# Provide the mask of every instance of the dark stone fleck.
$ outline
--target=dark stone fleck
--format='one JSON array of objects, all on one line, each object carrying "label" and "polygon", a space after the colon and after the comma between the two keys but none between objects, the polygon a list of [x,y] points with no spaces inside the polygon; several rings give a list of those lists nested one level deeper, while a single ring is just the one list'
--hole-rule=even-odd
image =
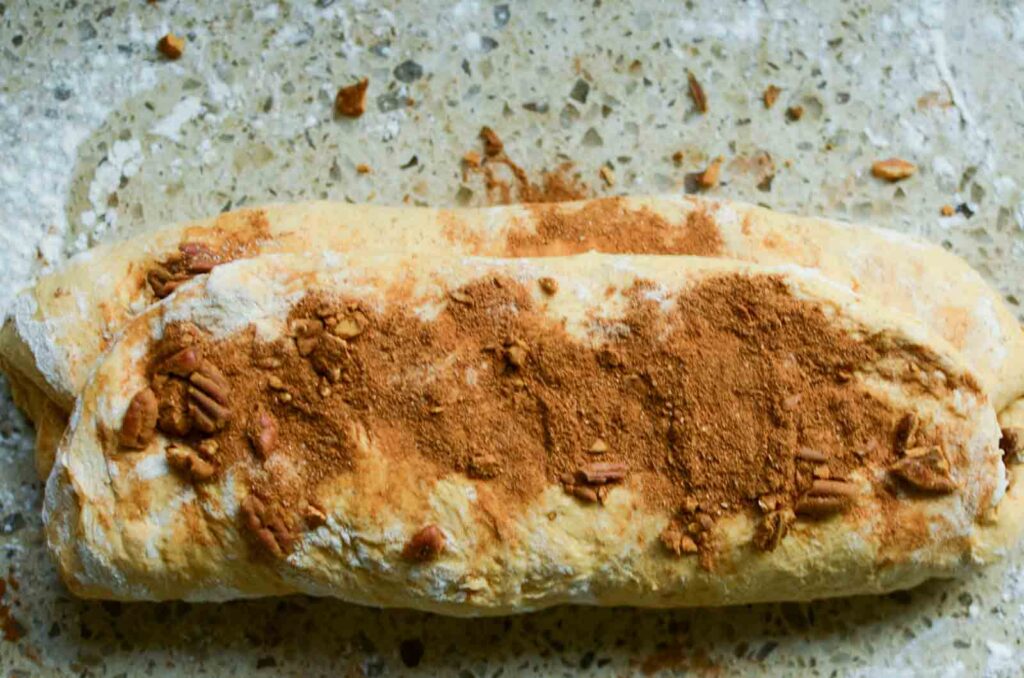
[{"label": "dark stone fleck", "polygon": [[847,92],[838,92],[836,96],[836,100],[838,104],[845,104],[850,101],[851,95]]},{"label": "dark stone fleck", "polygon": [[97,21],[101,21],[113,15],[116,9],[112,6],[104,9],[97,15]]},{"label": "dark stone fleck", "polygon": [[589,83],[582,79],[577,79],[577,80],[572,89],[569,96],[576,101],[582,104],[585,104],[589,95],[590,87]]},{"label": "dark stone fleck", "polygon": [[510,18],[510,9],[508,4],[500,4],[495,6],[493,11],[494,15],[495,25],[498,27],[504,27],[508,22]]},{"label": "dark stone fleck", "polygon": [[971,646],[970,642],[962,639],[956,639],[953,643],[954,647],[961,649],[965,649]]},{"label": "dark stone fleck", "polygon": [[20,512],[15,512],[3,518],[2,522],[0,522],[0,534],[12,534],[21,530],[26,526],[26,522],[23,516]]},{"label": "dark stone fleck", "polygon": [[66,101],[72,97],[72,91],[68,88],[62,85],[56,87],[54,91],[54,97],[59,101]]},{"label": "dark stone fleck", "polygon": [[967,203],[961,203],[956,206],[956,212],[964,215],[968,219],[974,216],[975,212]]},{"label": "dark stone fleck", "polygon": [[400,96],[397,91],[393,91],[382,94],[377,97],[377,104],[379,111],[384,113],[396,110],[402,107],[404,103],[405,97]]},{"label": "dark stone fleck", "polygon": [[762,661],[768,657],[778,646],[777,641],[768,641],[756,652],[755,659],[758,661]]},{"label": "dark stone fleck", "polygon": [[841,45],[843,41],[843,37],[838,37],[827,41],[828,46],[833,49]]},{"label": "dark stone fleck", "polygon": [[545,102],[528,102],[523,105],[523,107],[525,110],[536,113],[547,113],[549,109],[549,105]]},{"label": "dark stone fleck", "polygon": [[120,44],[115,47],[119,53],[130,55],[134,52],[133,46],[129,44]]},{"label": "dark stone fleck", "polygon": [[373,54],[379,57],[387,57],[390,53],[391,42],[387,40],[383,40],[376,43],[370,47],[369,51]]},{"label": "dark stone fleck", "polygon": [[79,34],[79,39],[84,42],[94,39],[98,34],[92,23],[86,19],[79,22],[77,26]]},{"label": "dark stone fleck", "polygon": [[1014,295],[1011,294],[1006,296],[1007,302],[1015,306],[1019,306],[1020,304],[1018,298]]},{"label": "dark stone fleck", "polygon": [[592,651],[587,651],[581,658],[579,663],[579,667],[585,670],[590,668],[594,661],[595,657],[595,653]]},{"label": "dark stone fleck", "polygon": [[47,634],[49,638],[53,638],[58,637],[61,633],[61,628],[57,622],[53,622]]},{"label": "dark stone fleck", "polygon": [[272,668],[278,666],[275,658],[270,656],[258,658],[256,665],[256,669]]},{"label": "dark stone fleck", "polygon": [[775,177],[774,173],[766,176],[759,181],[757,185],[758,190],[765,192],[770,192],[772,187],[772,183]]},{"label": "dark stone fleck", "polygon": [[19,34],[20,35],[15,35],[12,39],[12,45],[15,47],[19,47],[23,42],[23,36]]},{"label": "dark stone fleck", "polygon": [[489,52],[493,50],[498,47],[498,42],[494,39],[484,35],[481,39],[481,47],[484,52]]},{"label": "dark stone fleck", "polygon": [[469,63],[467,59],[463,59],[461,63],[461,67],[467,76],[472,76],[471,68]]},{"label": "dark stone fleck", "polygon": [[262,106],[262,111],[265,113],[271,112],[274,102],[272,94],[265,99],[265,100]]},{"label": "dark stone fleck", "polygon": [[421,640],[417,638],[403,640],[400,644],[399,651],[401,659],[406,667],[413,668],[419,665],[423,657],[425,650],[424,646]]},{"label": "dark stone fleck", "polygon": [[394,75],[399,82],[408,83],[412,83],[419,79],[423,76],[423,67],[413,60],[406,60],[397,66],[394,70]]},{"label": "dark stone fleck", "polygon": [[406,163],[400,166],[400,169],[408,169],[414,167],[418,165],[418,157],[414,154]]},{"label": "dark stone fleck", "polygon": [[316,0],[316,6],[320,8],[326,8],[334,4],[335,0]]}]

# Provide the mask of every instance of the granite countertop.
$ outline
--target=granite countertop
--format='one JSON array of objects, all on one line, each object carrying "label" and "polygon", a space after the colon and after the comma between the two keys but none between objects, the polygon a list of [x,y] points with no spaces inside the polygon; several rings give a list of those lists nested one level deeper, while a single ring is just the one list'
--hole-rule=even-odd
[{"label": "granite countertop", "polygon": [[[36,271],[98,241],[167,222],[260,202],[325,198],[387,204],[482,205],[489,200],[478,177],[462,177],[461,157],[477,148],[480,125],[491,125],[532,177],[567,161],[592,194],[687,191],[686,175],[723,156],[722,183],[709,193],[786,210],[875,223],[937,241],[971,261],[1021,315],[1024,254],[1024,8],[1009,0],[930,2],[613,2],[402,3],[397,1],[291,0],[227,3],[0,0],[0,283],[0,306]],[[512,618],[462,621],[406,611],[384,611],[301,597],[223,604],[125,604],[75,601],[61,585],[45,551],[39,513],[42,489],[31,460],[32,433],[0,382],[0,585],[0,669],[4,675],[294,675],[369,676],[626,675],[689,670],[698,675],[1019,676],[1024,630],[1024,551],[961,582],[936,582],[890,596],[693,611],[563,608]],[[369,77],[368,111],[359,119],[338,119],[331,110],[336,90]],[[871,162],[893,155],[910,160],[920,168],[912,178],[894,185],[871,177]],[[187,39],[184,55],[172,62],[153,48],[169,30]],[[705,115],[696,110],[687,88],[688,72],[702,84],[709,104]],[[761,93],[771,83],[782,89],[774,108],[765,109]],[[612,186],[598,175],[602,165],[614,170]]]}]

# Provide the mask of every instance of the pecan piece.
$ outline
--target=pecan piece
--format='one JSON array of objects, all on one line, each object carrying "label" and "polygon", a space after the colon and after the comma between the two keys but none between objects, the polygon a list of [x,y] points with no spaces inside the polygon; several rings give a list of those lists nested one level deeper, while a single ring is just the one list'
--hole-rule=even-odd
[{"label": "pecan piece", "polygon": [[348,340],[354,339],[364,332],[369,322],[365,315],[357,310],[352,313],[338,316],[334,324],[331,328],[331,333],[341,339]]},{"label": "pecan piece", "polygon": [[284,557],[291,549],[298,536],[292,528],[290,522],[280,510],[274,507],[268,507],[257,497],[250,495],[244,499],[241,505],[241,514],[244,524],[254,536],[259,544],[271,555],[278,558]]},{"label": "pecan piece", "polygon": [[548,277],[543,277],[538,280],[538,283],[543,293],[549,296],[555,295],[558,290],[558,282],[554,278]]},{"label": "pecan piece", "polygon": [[570,485],[568,488],[571,495],[587,503],[601,503],[601,495],[593,488],[581,485]]},{"label": "pecan piece", "polygon": [[422,528],[412,536],[404,546],[401,555],[404,560],[414,563],[424,563],[436,559],[444,550],[446,541],[445,536],[438,526],[431,524]]},{"label": "pecan piece", "polygon": [[999,446],[1003,453],[1004,460],[1009,463],[1015,463],[1019,461],[1021,456],[1024,451],[1024,427],[1003,427],[1001,431]]},{"label": "pecan piece", "polygon": [[272,415],[264,411],[259,411],[250,421],[247,433],[250,443],[259,457],[265,459],[271,455],[278,445],[279,429],[277,421]]},{"label": "pecan piece", "polygon": [[894,451],[898,454],[902,454],[910,447],[919,426],[919,420],[915,413],[909,412],[903,415],[897,424],[894,433]]},{"label": "pecan piece", "polygon": [[119,434],[119,442],[122,447],[134,449],[145,449],[154,438],[156,429],[158,406],[156,395],[151,388],[146,387],[135,394],[126,409]]},{"label": "pecan piece", "polygon": [[172,374],[178,376],[187,378],[199,367],[201,360],[201,353],[198,347],[188,346],[170,353],[167,357],[160,361],[154,371],[157,374]]},{"label": "pecan piece", "polygon": [[755,531],[753,540],[756,547],[764,552],[770,552],[775,550],[787,534],[790,526],[796,518],[792,510],[786,509],[772,511],[763,516]]},{"label": "pecan piece", "polygon": [[157,427],[166,434],[181,437],[186,435],[191,431],[192,423],[188,405],[188,386],[184,381],[177,379],[168,379],[160,389]]},{"label": "pecan piece", "polygon": [[177,60],[182,56],[185,46],[185,40],[171,33],[167,33],[158,40],[156,47],[157,51],[170,60]]},{"label": "pecan piece", "polygon": [[854,503],[859,490],[854,484],[837,480],[824,480],[816,479],[809,490],[798,500],[795,509],[795,513],[802,516],[816,518],[829,516],[849,509]]},{"label": "pecan piece", "polygon": [[828,458],[825,454],[815,449],[804,446],[799,449],[796,454],[796,459],[817,463],[827,462]]},{"label": "pecan piece", "polygon": [[222,429],[230,417],[230,384],[218,368],[207,362],[203,362],[196,371],[190,375],[189,397],[190,396],[189,412],[197,428],[204,433],[210,434]]},{"label": "pecan piece", "polygon": [[215,475],[216,469],[213,463],[201,457],[196,451],[183,446],[172,445],[166,449],[166,457],[169,465],[190,479],[194,482],[204,482],[211,479]]},{"label": "pecan piece", "polygon": [[659,534],[659,539],[666,549],[678,556],[696,554],[699,550],[698,545],[694,539],[682,529],[680,525],[673,521]]},{"label": "pecan piece", "polygon": [[627,472],[627,468],[625,464],[616,462],[595,462],[587,465],[580,470],[579,475],[586,483],[597,485],[618,482],[625,478]]},{"label": "pecan piece", "polygon": [[340,88],[336,94],[334,107],[337,114],[341,116],[350,117],[360,117],[365,111],[366,92],[368,87],[368,78],[365,78],[353,84]]},{"label": "pecan piece", "polygon": [[180,275],[172,273],[162,266],[157,265],[147,273],[147,281],[156,298],[163,298],[170,295],[179,286],[188,280],[187,276]]},{"label": "pecan piece", "polygon": [[877,178],[892,182],[896,182],[907,178],[915,173],[917,169],[916,165],[900,158],[893,157],[888,159],[877,161],[871,167],[872,174]]},{"label": "pecan piece", "polygon": [[497,134],[488,125],[481,128],[479,135],[483,143],[484,152],[487,157],[494,157],[500,155],[503,151],[503,143]]},{"label": "pecan piece", "polygon": [[951,493],[957,489],[958,485],[952,477],[949,463],[940,446],[932,446],[928,448],[912,448],[907,451],[907,456],[891,465],[888,471],[916,489],[936,493]]}]

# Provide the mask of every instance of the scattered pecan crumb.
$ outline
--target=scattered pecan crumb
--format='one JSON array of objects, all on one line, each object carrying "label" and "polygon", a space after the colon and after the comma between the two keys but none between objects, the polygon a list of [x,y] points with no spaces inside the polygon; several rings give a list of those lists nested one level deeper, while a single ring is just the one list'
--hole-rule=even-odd
[{"label": "scattered pecan crumb", "polygon": [[548,277],[544,277],[539,279],[538,283],[542,291],[549,296],[556,294],[558,290],[558,283],[554,278]]},{"label": "scattered pecan crumb", "polygon": [[685,155],[683,151],[677,150],[672,154],[671,158],[675,165],[677,166],[681,165],[684,159]]},{"label": "scattered pecan crumb", "polygon": [[462,159],[463,163],[468,167],[473,168],[478,168],[481,166],[482,158],[478,152],[471,150],[465,153]]},{"label": "scattered pecan crumb", "polygon": [[941,448],[937,446],[911,448],[906,451],[907,455],[889,467],[890,472],[916,489],[936,493],[951,493],[957,489],[958,485],[951,476],[951,470],[947,459]]},{"label": "scattered pecan crumb", "polygon": [[897,424],[894,432],[893,441],[894,451],[898,454],[903,454],[912,445],[919,426],[919,420],[915,413],[909,412],[901,417]]},{"label": "scattered pecan crumb", "polygon": [[368,86],[368,78],[365,78],[353,84],[340,88],[337,93],[334,104],[335,111],[338,115],[346,117],[360,117],[365,111],[365,106],[366,94]]},{"label": "scattered pecan crumb", "polygon": [[195,451],[187,447],[171,443],[166,449],[165,456],[170,466],[194,482],[205,482],[212,478],[216,472],[216,468],[212,462],[203,458]]},{"label": "scattered pecan crumb", "polygon": [[826,455],[818,450],[804,446],[799,448],[796,454],[797,459],[818,463],[826,462],[828,459]]},{"label": "scattered pecan crumb", "polygon": [[799,105],[795,105],[787,108],[786,113],[787,118],[791,121],[795,122],[800,120],[803,116],[804,110],[803,106]]},{"label": "scattered pecan crumb", "polygon": [[124,415],[119,435],[119,442],[122,447],[133,449],[145,449],[155,436],[158,410],[158,401],[152,388],[146,387],[137,392],[133,397],[128,406]]},{"label": "scattered pecan crumb", "polygon": [[671,552],[678,556],[696,554],[699,550],[699,546],[689,534],[687,534],[683,527],[673,520],[659,535],[659,539],[664,546]]},{"label": "scattered pecan crumb", "polygon": [[940,209],[940,214],[945,217],[952,217],[955,213],[955,209],[953,205],[949,204],[944,204]]},{"label": "scattered pecan crumb", "polygon": [[599,170],[599,173],[606,186],[611,187],[615,185],[615,176],[614,172],[611,168],[606,165],[602,165]]},{"label": "scattered pecan crumb", "polygon": [[587,451],[591,454],[599,455],[608,452],[609,448],[606,442],[601,438],[597,438],[590,447]]},{"label": "scattered pecan crumb", "polygon": [[476,454],[471,457],[467,467],[467,475],[474,478],[483,479],[491,479],[497,477],[501,471],[501,464],[498,458],[494,454],[485,453],[483,454]]},{"label": "scattered pecan crumb", "polygon": [[171,60],[177,60],[182,56],[185,46],[185,42],[184,38],[179,37],[169,32],[158,40],[156,48],[162,55]]},{"label": "scattered pecan crumb", "polygon": [[247,430],[247,435],[254,450],[261,459],[266,459],[271,455],[278,445],[279,429],[276,419],[266,411],[259,411],[252,419]]},{"label": "scattered pecan crumb", "polygon": [[444,550],[446,541],[443,533],[438,526],[432,524],[424,527],[414,534],[404,546],[401,554],[403,559],[412,563],[424,563],[436,559]]},{"label": "scattered pecan crumb", "polygon": [[688,72],[688,76],[689,93],[696,109],[702,114],[708,112],[708,105],[706,96],[702,87],[692,72]]},{"label": "scattered pecan crumb", "polygon": [[697,179],[698,186],[703,189],[709,189],[718,186],[721,166],[723,161],[723,157],[718,157],[710,163],[704,171],[700,173]]},{"label": "scattered pecan crumb", "polygon": [[908,178],[916,172],[917,168],[914,164],[899,158],[894,157],[874,162],[871,169],[873,175],[877,178],[892,182],[896,182]]},{"label": "scattered pecan crumb", "polygon": [[368,164],[364,163],[356,164],[356,170],[358,174],[367,174],[372,172],[372,168]]},{"label": "scattered pecan crumb", "polygon": [[1024,451],[1024,428],[1020,427],[1002,427],[999,446],[1003,454],[1004,460],[1010,463],[1015,463],[1019,461],[1021,456]]},{"label": "scattered pecan crumb", "polygon": [[772,84],[765,89],[762,96],[764,105],[766,109],[771,109],[777,100],[781,90],[780,88]]},{"label": "scattered pecan crumb", "polygon": [[483,126],[480,131],[479,136],[483,142],[485,155],[489,157],[494,157],[499,155],[504,151],[503,143],[494,130],[488,126]]}]

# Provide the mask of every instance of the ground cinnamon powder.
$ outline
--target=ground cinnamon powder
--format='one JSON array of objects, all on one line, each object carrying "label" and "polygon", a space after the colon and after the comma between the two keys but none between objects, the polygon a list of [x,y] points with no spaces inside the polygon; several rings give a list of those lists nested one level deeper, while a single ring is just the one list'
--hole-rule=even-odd
[{"label": "ground cinnamon powder", "polygon": [[[231,417],[212,437],[190,433],[174,439],[193,449],[214,442],[215,478],[231,468],[259,501],[245,509],[245,521],[255,532],[279,535],[269,548],[285,551],[296,533],[323,517],[317,505],[335,478],[352,470],[355,430],[365,430],[384,456],[418,465],[419,484],[453,473],[466,475],[502,498],[501,509],[511,515],[552,483],[560,483],[596,463],[625,470],[623,479],[647,506],[677,513],[680,526],[697,518],[705,528],[721,515],[773,506],[790,506],[820,475],[839,480],[862,466],[887,467],[898,455],[893,439],[902,415],[858,385],[853,373],[886,355],[935,370],[934,358],[921,351],[840,332],[816,304],[794,298],[780,278],[723,274],[674,296],[674,309],[662,312],[655,284],[639,283],[626,292],[630,301],[625,316],[615,322],[594,319],[595,346],[583,345],[544,315],[523,284],[502,278],[483,278],[450,293],[446,308],[432,322],[421,321],[399,298],[380,314],[352,300],[311,293],[290,311],[291,336],[264,343],[250,330],[216,342],[189,324],[174,325],[151,351],[151,366],[161,365],[183,345],[194,347],[197,359],[214,365],[230,384]],[[603,500],[616,485],[601,486]]]},{"label": "ground cinnamon powder", "polygon": [[646,207],[634,208],[619,196],[589,200],[577,209],[568,209],[564,206],[539,204],[528,206],[533,218],[532,228],[518,227],[510,231],[506,244],[508,256],[538,256],[571,254],[593,250],[608,253],[666,254],[681,254],[701,256],[714,256],[721,253],[722,239],[713,217],[703,210],[692,211],[687,215],[685,224],[674,224]]}]

